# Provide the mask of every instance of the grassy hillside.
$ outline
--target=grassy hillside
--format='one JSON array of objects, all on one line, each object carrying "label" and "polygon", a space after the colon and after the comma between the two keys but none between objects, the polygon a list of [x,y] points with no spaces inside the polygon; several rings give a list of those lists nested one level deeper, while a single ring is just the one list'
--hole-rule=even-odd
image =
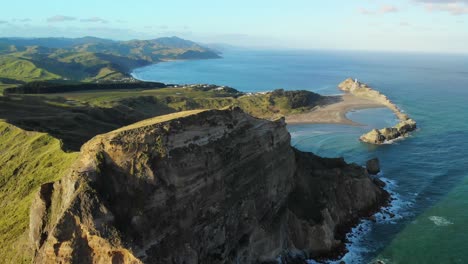
[{"label": "grassy hillside", "polygon": [[33,61],[16,56],[12,55],[0,56],[0,77],[5,78],[17,80],[26,82],[42,80],[53,80],[61,78],[59,75],[52,73],[45,69],[37,66]]},{"label": "grassy hillside", "polygon": [[219,57],[215,52],[190,41],[174,37],[148,40],[116,41],[88,37],[76,39],[56,38],[25,39],[11,38],[0,38],[0,78],[7,78],[26,82],[50,80],[66,80],[90,82],[117,81],[128,80],[130,77],[129,73],[132,69],[168,59],[206,59]]},{"label": "grassy hillside", "polygon": [[193,42],[175,37],[171,37],[169,38],[162,38],[151,40],[134,40],[122,42],[106,43],[100,43],[96,42],[79,45],[73,47],[74,50],[80,52],[89,52],[110,54],[128,57],[128,58],[141,59],[152,62],[157,62],[166,59],[195,59],[216,58],[219,56],[213,51],[203,47]]},{"label": "grassy hillside", "polygon": [[0,55],[0,78],[6,78],[25,82],[55,80],[66,80],[92,82],[107,80],[120,80],[131,77],[126,73],[134,68],[147,65],[146,61],[127,58],[113,55],[84,52],[53,51],[52,53],[43,53],[43,51],[34,48],[30,48],[22,52],[17,52]]},{"label": "grassy hillside", "polygon": [[[27,130],[46,132],[63,141],[64,149],[77,151],[82,144],[94,136],[150,117],[187,110],[208,109],[218,109],[230,106],[239,106],[247,112],[255,116],[268,119],[309,110],[319,104],[321,97],[311,92],[303,91],[286,91],[278,90],[270,93],[252,94],[241,93],[234,89],[226,87],[199,85],[192,85],[184,87],[174,87],[147,89],[95,90],[85,90],[77,92],[27,95],[11,94],[0,98],[0,118],[12,124]],[[92,89],[94,85],[89,84]]]},{"label": "grassy hillside", "polygon": [[1,137],[0,144],[0,256],[3,263],[30,263],[30,258],[26,232],[29,225],[29,208],[35,193],[41,184],[57,180],[65,173],[77,156],[77,153],[65,153],[61,150],[60,141],[44,133],[28,132],[4,122],[0,120],[0,133]]}]

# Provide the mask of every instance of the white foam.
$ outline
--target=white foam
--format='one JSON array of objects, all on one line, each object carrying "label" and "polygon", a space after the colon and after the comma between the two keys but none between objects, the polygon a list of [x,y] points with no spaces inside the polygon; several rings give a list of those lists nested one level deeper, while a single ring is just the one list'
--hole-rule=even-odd
[{"label": "white foam", "polygon": [[[378,178],[387,184],[384,189],[391,194],[392,200],[389,205],[374,215],[377,222],[375,222],[368,220],[363,220],[355,227],[351,231],[347,236],[348,243],[345,244],[348,251],[340,260],[321,262],[319,263],[333,264],[338,264],[342,261],[348,264],[352,264],[365,263],[366,259],[366,255],[376,250],[378,245],[374,244],[372,246],[372,241],[369,241],[369,235],[375,225],[388,224],[395,224],[400,220],[410,215],[411,214],[408,209],[413,205],[413,202],[404,200],[399,194],[394,191],[396,189],[397,185],[396,181],[382,177]],[[378,259],[383,263],[390,263],[389,260]],[[309,261],[308,264],[315,264],[319,262]],[[381,172],[378,176],[383,176]]]},{"label": "white foam", "polygon": [[427,218],[437,226],[448,226],[453,224],[454,223],[445,218],[440,216],[431,216]]}]

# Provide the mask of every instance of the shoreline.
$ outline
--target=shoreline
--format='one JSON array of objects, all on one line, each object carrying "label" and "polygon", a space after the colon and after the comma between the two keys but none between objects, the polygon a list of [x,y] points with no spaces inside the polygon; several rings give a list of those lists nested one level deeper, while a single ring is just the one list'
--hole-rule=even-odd
[{"label": "shoreline", "polygon": [[[350,111],[377,108],[387,108],[391,110],[399,120],[398,124],[390,128],[374,129],[358,138],[364,142],[380,145],[393,140],[406,137],[412,131],[416,129],[416,123],[385,95],[361,82],[348,78],[336,87],[345,93],[341,95],[333,95],[323,96],[319,101],[317,106],[305,112],[292,114],[283,114],[285,121],[288,125],[313,124],[331,124],[357,126],[365,126],[350,119],[346,115]],[[135,79],[141,81],[146,81],[135,77],[135,69],[131,69],[130,75]],[[138,67],[143,68],[148,66]]]},{"label": "shoreline", "polygon": [[[395,109],[388,104],[356,95],[347,91],[343,94],[322,96],[324,97],[323,101],[319,103],[319,105],[307,112],[302,113],[285,115],[285,120],[288,125],[313,124],[335,124],[340,125],[365,126],[346,117],[346,114],[352,111],[358,110],[378,108],[387,108],[394,112],[398,118],[402,117],[396,113]],[[168,60],[164,60],[140,67],[138,67],[129,70],[128,74],[133,78],[140,81],[147,82],[152,80],[139,79],[135,74],[135,70],[166,62],[181,61],[188,61],[185,59],[182,60],[178,59],[170,59]],[[211,59],[220,59],[218,58],[208,58]]]},{"label": "shoreline", "polygon": [[417,128],[416,122],[405,113],[385,95],[378,91],[373,89],[366,84],[359,82],[355,79],[348,78],[337,86],[343,91],[361,98],[367,98],[382,104],[394,112],[399,121],[400,122],[392,127],[387,127],[380,129],[374,129],[360,137],[360,140],[367,143],[379,145],[395,140],[406,137]]},{"label": "shoreline", "polygon": [[347,93],[339,96],[327,96],[322,104],[322,105],[316,107],[310,111],[305,113],[295,114],[285,116],[286,123],[290,125],[305,124],[334,124],[358,126],[362,126],[364,125],[348,119],[346,115],[350,111],[377,108],[387,108],[387,106],[369,99],[361,98],[351,94]]}]

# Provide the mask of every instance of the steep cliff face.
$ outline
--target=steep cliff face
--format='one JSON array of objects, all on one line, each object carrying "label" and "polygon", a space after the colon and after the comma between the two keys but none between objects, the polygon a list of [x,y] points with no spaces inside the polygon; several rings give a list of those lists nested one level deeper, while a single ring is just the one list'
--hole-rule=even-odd
[{"label": "steep cliff face", "polygon": [[190,111],[146,120],[94,138],[82,147],[81,156],[68,175],[60,181],[43,185],[31,208],[30,239],[35,252],[35,262],[40,263],[194,263],[240,263],[275,262],[279,257],[287,260],[329,256],[343,247],[344,234],[360,217],[369,216],[388,200],[388,194],[377,185],[360,166],[346,163],[341,159],[326,159],[298,151],[290,146],[290,136],[282,119],[274,122],[253,118],[236,108],[226,110]]}]

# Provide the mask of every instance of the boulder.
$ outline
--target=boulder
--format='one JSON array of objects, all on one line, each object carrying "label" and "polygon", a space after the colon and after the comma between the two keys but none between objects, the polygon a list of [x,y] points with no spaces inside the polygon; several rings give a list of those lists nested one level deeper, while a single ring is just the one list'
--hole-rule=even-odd
[{"label": "boulder", "polygon": [[378,174],[380,171],[380,165],[379,160],[378,158],[374,158],[369,160],[368,160],[366,164],[367,171],[371,174],[374,175]]}]

